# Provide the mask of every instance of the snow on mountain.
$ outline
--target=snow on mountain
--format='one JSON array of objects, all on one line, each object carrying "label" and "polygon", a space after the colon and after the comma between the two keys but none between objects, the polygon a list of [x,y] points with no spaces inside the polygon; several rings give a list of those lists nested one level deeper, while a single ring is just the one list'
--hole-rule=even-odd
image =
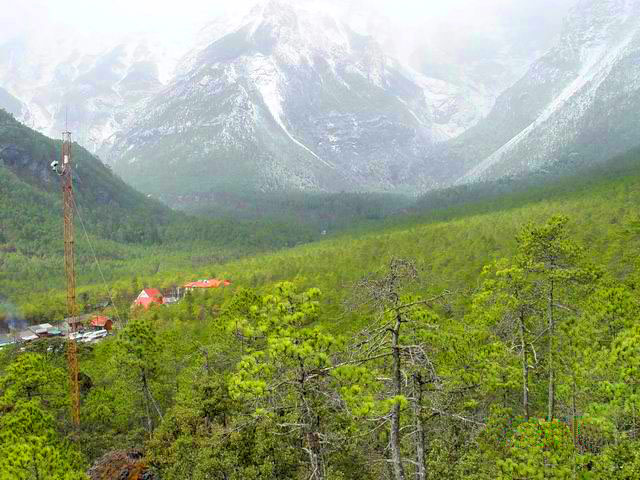
[{"label": "snow on mountain", "polygon": [[88,148],[95,151],[103,142],[121,128],[122,124],[141,102],[159,90],[172,74],[177,57],[144,38],[130,38],[115,46],[106,44],[84,50],[85,45],[81,39],[68,36],[53,41],[45,35],[41,37],[33,36],[22,36],[0,45],[0,85],[24,105],[22,113],[17,115],[18,119],[29,126],[56,138],[67,124],[74,134],[74,138]]},{"label": "snow on mountain", "polygon": [[640,0],[581,0],[571,12],[566,21],[563,32],[556,46],[531,66],[524,77],[498,99],[495,107],[486,119],[453,142],[451,148],[465,173],[458,179],[458,183],[521,173],[540,168],[552,163],[578,161],[582,163],[606,159],[640,144],[640,137],[632,119],[640,110]]},{"label": "snow on mountain", "polygon": [[55,42],[27,34],[0,45],[0,103],[25,124],[56,137],[68,121],[77,141],[103,156],[130,184],[169,200],[184,194],[208,195],[227,189],[419,192],[444,185],[526,173],[556,163],[587,163],[607,158],[640,144],[635,122],[640,106],[640,0],[580,0],[568,16],[555,45],[530,65],[535,48],[505,40],[501,33],[487,43],[474,44],[469,58],[449,57],[450,51],[425,39],[424,47],[404,56],[414,68],[391,57],[376,37],[359,33],[324,9],[318,1],[262,0],[251,9],[231,13],[205,25],[191,50],[141,37],[89,46],[81,40],[66,36]]},{"label": "snow on mountain", "polygon": [[210,24],[202,33],[212,35],[183,59],[173,81],[148,102],[122,132],[117,133],[102,154],[124,178],[145,191],[156,194],[206,192],[225,186],[266,190],[289,188],[331,191],[348,190],[392,190],[419,191],[438,183],[443,166],[424,164],[431,146],[460,134],[478,121],[483,112],[481,92],[416,73],[387,56],[373,38],[357,34],[328,13],[292,1],[270,0],[259,3],[246,16]]}]

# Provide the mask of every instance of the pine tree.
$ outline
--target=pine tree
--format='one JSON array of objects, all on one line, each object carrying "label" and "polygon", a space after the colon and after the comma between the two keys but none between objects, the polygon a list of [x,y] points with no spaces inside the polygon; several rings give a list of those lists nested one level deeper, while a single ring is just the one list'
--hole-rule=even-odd
[{"label": "pine tree", "polygon": [[292,434],[299,430],[308,460],[308,479],[322,480],[327,477],[326,453],[329,442],[326,430],[327,416],[327,394],[332,351],[337,341],[333,337],[310,325],[318,318],[320,290],[311,289],[299,294],[292,283],[285,282],[276,286],[274,294],[264,296],[259,305],[253,305],[250,309],[258,320],[254,325],[244,324],[244,336],[259,336],[263,338],[262,345],[256,345],[255,350],[242,358],[230,379],[229,392],[236,401],[241,399],[253,403],[257,416],[282,417],[279,423],[290,428]]},{"label": "pine tree", "polygon": [[575,284],[591,282],[598,278],[599,272],[593,269],[583,267],[584,251],[569,235],[567,228],[568,218],[564,216],[553,216],[545,225],[537,226],[529,224],[522,230],[517,239],[518,243],[517,265],[523,270],[535,276],[545,291],[548,348],[546,359],[548,374],[548,389],[547,418],[549,422],[554,419],[556,408],[556,389],[558,368],[556,356],[557,342],[556,328],[559,319],[558,310],[572,309],[567,305],[560,303],[571,297],[568,292]]}]

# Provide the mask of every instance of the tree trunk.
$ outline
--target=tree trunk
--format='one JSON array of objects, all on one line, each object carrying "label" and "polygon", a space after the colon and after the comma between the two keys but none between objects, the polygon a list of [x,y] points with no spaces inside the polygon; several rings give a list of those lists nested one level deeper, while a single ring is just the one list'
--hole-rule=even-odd
[{"label": "tree trunk", "polygon": [[146,373],[142,369],[141,378],[143,386],[143,391],[147,421],[147,429],[149,434],[151,434],[153,430],[153,426],[151,414],[151,408],[147,385]]},{"label": "tree trunk", "polygon": [[548,298],[548,318],[549,340],[549,350],[548,354],[549,370],[548,401],[548,421],[553,421],[555,410],[555,381],[554,358],[554,331],[555,327],[553,302],[554,296],[554,282],[551,280]]},{"label": "tree trunk", "polygon": [[529,371],[528,362],[528,356],[525,333],[525,319],[524,312],[520,311],[519,318],[520,323],[519,327],[520,331],[520,340],[522,352],[521,354],[523,385],[523,407],[525,419],[528,422],[530,416],[529,409],[529,379],[528,375]]},{"label": "tree trunk", "polygon": [[[405,480],[405,475],[400,448],[400,404],[396,401],[392,407],[391,416],[390,441],[391,457],[393,466],[394,474],[396,480]],[[401,324],[400,316],[397,315],[395,327],[392,331],[392,354],[393,362],[392,366],[393,392],[396,397],[402,395],[401,374],[401,363],[399,341],[399,335]]]},{"label": "tree trunk", "polygon": [[324,465],[319,452],[320,450],[317,432],[311,431],[306,432],[306,438],[311,468],[311,474],[309,478],[313,480],[324,480],[325,476],[324,471]]},{"label": "tree trunk", "polygon": [[308,453],[310,462],[311,470],[310,480],[325,480],[325,469],[324,460],[322,454],[322,448],[320,444],[318,429],[318,425],[314,425],[313,413],[305,400],[305,420],[306,428],[305,437],[308,449]]},{"label": "tree trunk", "polygon": [[416,462],[416,480],[426,480],[425,438],[424,427],[422,421],[422,401],[423,387],[421,375],[417,373],[414,377],[415,393],[413,403],[413,409],[416,433],[415,436]]},{"label": "tree trunk", "polygon": [[319,416],[316,420],[312,407],[310,407],[307,396],[306,383],[306,372],[301,361],[299,382],[300,388],[300,398],[302,406],[301,418],[304,425],[304,440],[306,441],[311,473],[309,477],[310,480],[325,480],[325,467],[319,437]]},{"label": "tree trunk", "polygon": [[575,372],[574,371],[572,382],[572,429],[574,445],[577,445],[577,401],[576,403],[577,388],[575,376]]}]

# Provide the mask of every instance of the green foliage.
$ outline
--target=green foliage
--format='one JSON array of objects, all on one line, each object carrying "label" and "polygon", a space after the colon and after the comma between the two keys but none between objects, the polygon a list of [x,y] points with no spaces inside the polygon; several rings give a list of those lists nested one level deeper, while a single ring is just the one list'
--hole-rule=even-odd
[{"label": "green foliage", "polygon": [[[484,269],[482,287],[471,301],[454,308],[445,293],[430,300],[409,291],[416,288],[411,281],[403,284],[397,275],[410,268],[401,261],[383,276],[367,277],[360,285],[378,308],[353,310],[350,328],[366,327],[349,339],[335,337],[318,288],[301,289],[289,281],[258,291],[240,287],[231,297],[222,291],[191,295],[175,306],[134,313],[115,338],[81,353],[81,366],[92,381],[82,400],[82,450],[93,459],[109,448],[147,444],[148,460],[166,478],[295,478],[322,470],[326,478],[381,478],[386,470],[388,437],[384,419],[398,409],[401,431],[423,426],[427,478],[571,478],[609,471],[618,454],[612,453],[615,440],[623,449],[625,432],[636,428],[628,419],[634,408],[638,332],[634,321],[638,306],[629,287],[581,265],[573,254],[582,250],[563,235],[565,222],[554,219],[540,226],[528,226],[512,259],[495,261]],[[39,464],[53,463],[65,434],[56,423],[66,408],[63,351],[46,358],[42,353],[22,353],[4,367],[0,387],[6,404],[30,402],[30,424],[51,422],[44,439],[33,440],[33,445],[53,445]],[[548,275],[567,285],[562,291],[572,308],[563,314],[555,355],[561,357],[558,400],[564,411],[575,401],[581,417],[575,443],[571,421],[526,420],[513,416],[521,400],[520,352],[510,345],[519,336],[511,322],[523,314],[532,372],[530,382],[532,415],[545,412],[546,377],[534,368],[544,364],[547,353],[534,343],[545,331],[544,285]],[[387,334],[396,330],[402,355],[401,378],[413,379],[415,386],[405,384],[400,393],[389,387],[392,348]],[[412,458],[416,444],[414,435],[402,435],[399,444],[403,457]],[[59,461],[81,465],[76,453]],[[552,250],[555,263],[544,263]],[[594,285],[584,285],[583,271]]]},{"label": "green foliage", "polygon": [[610,355],[606,364],[615,374],[606,386],[613,404],[620,409],[620,413],[626,417],[624,421],[625,429],[634,430],[639,426],[636,414],[640,405],[640,325],[636,324],[628,329],[622,331],[614,340],[611,347]]},{"label": "green foliage", "polygon": [[119,337],[121,345],[125,352],[124,357],[128,367],[147,372],[153,373],[157,365],[158,355],[160,348],[157,341],[154,328],[149,318],[145,317],[136,317],[124,328]]},{"label": "green foliage", "polygon": [[149,458],[153,465],[162,472],[162,478],[169,480],[187,478],[197,479],[224,478],[237,480],[248,479],[292,479],[297,478],[298,455],[296,449],[283,441],[282,433],[275,423],[266,419],[259,420],[253,424],[234,431],[215,424],[205,427],[197,409],[189,410],[182,408],[173,410],[156,432],[149,446]]},{"label": "green foliage", "polygon": [[577,244],[569,235],[567,229],[568,217],[561,215],[552,216],[544,225],[537,226],[533,225],[525,226],[518,237],[518,262],[525,270],[545,276],[547,281],[556,282],[578,281],[587,282],[597,280],[599,272],[595,269],[582,268],[579,264],[584,257],[584,249]]},{"label": "green foliage", "polygon": [[556,420],[549,422],[543,419],[539,419],[520,424],[512,435],[508,442],[509,454],[505,460],[499,462],[501,473],[500,479],[569,479],[574,478],[576,462],[576,455],[570,430],[566,425]]},{"label": "green foliage", "polygon": [[296,293],[292,283],[284,283],[276,286],[274,294],[263,297],[261,304],[250,306],[251,313],[259,318],[256,324],[244,329],[244,335],[251,334],[263,337],[266,342],[263,346],[254,345],[255,351],[242,359],[238,365],[236,373],[231,378],[230,389],[232,396],[238,399],[249,397],[260,397],[266,394],[267,382],[275,376],[278,382],[287,382],[281,375],[292,367],[299,367],[303,369],[323,369],[330,365],[329,355],[335,340],[317,329],[304,328],[317,319],[319,305],[317,299],[320,292],[316,289],[311,289],[301,294]]},{"label": "green foliage", "polygon": [[[636,478],[640,364],[638,317],[638,244],[635,229],[639,196],[637,172],[628,171],[574,186],[560,183],[494,200],[390,219],[383,230],[362,230],[281,252],[234,258],[298,242],[295,228],[268,242],[279,225],[250,223],[225,231],[227,219],[197,221],[175,213],[157,225],[158,238],[128,233],[108,241],[100,232],[100,221],[89,226],[120,316],[115,336],[94,345],[80,345],[82,425],[70,436],[64,350],[55,341],[37,342],[24,350],[0,349],[0,462],[14,478],[30,478],[35,468],[54,472],[52,478],[72,478],[91,461],[112,449],[141,447],[162,478],[319,478],[395,478],[390,466],[390,418],[395,414],[400,432],[398,446],[408,479],[419,474],[419,446],[424,447],[425,478]],[[32,292],[33,279],[48,285],[61,285],[62,266],[50,257],[51,247],[42,245],[54,224],[27,203],[2,234],[0,283],[20,308],[7,304],[7,316],[23,313],[31,320],[59,320],[65,313],[64,294]],[[143,286],[172,287],[208,275],[232,279],[234,287],[189,295],[175,306],[153,308],[147,312],[128,310],[131,300]],[[18,196],[48,202],[57,193],[0,166],[0,181]],[[530,419],[546,416],[550,365],[557,385],[555,421],[525,420],[523,408],[523,365],[528,366]],[[381,267],[400,257],[415,259],[415,278],[403,284]],[[106,297],[103,286],[88,287],[78,293],[87,312]],[[548,328],[550,306],[556,322],[552,342]],[[79,247],[80,271],[91,257]],[[100,276],[94,271],[82,274],[80,284]],[[238,239],[238,249],[221,250],[220,246]],[[34,237],[18,249],[14,240],[22,236]],[[35,218],[33,225],[22,225],[22,214]],[[393,369],[393,351],[399,351],[399,368]],[[399,389],[391,375],[400,371]],[[547,295],[553,282],[553,303]]]},{"label": "green foliage", "polygon": [[34,478],[54,480],[54,479],[77,480],[86,478],[83,473],[84,461],[76,446],[67,440],[58,430],[59,426],[54,414],[60,415],[61,408],[66,414],[66,382],[60,378],[60,370],[40,354],[24,353],[11,362],[0,379],[0,479],[30,480]]},{"label": "green foliage", "polygon": [[215,218],[233,218],[243,220],[268,219],[273,223],[284,225],[304,225],[315,239],[324,230],[329,235],[347,229],[352,230],[355,223],[361,228],[372,226],[411,205],[412,199],[400,195],[362,192],[355,193],[345,192],[338,193],[292,192],[271,192],[267,193],[250,191],[240,192],[227,191],[208,196],[211,198],[192,206],[186,206],[188,212]]},{"label": "green foliage", "polygon": [[628,440],[615,445],[609,446],[601,455],[593,459],[593,474],[594,478],[598,478],[616,480],[632,480],[640,477],[640,444],[636,441],[628,441]]}]

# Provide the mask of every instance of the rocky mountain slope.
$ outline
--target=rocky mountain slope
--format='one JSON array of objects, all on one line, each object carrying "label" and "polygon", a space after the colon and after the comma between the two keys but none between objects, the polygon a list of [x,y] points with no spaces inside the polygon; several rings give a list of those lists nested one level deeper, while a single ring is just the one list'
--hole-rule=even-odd
[{"label": "rocky mountain slope", "polygon": [[27,108],[21,101],[4,89],[0,87],[0,108],[1,108],[15,116],[15,117],[28,119],[29,114]]},{"label": "rocky mountain slope", "polygon": [[129,182],[144,191],[163,195],[210,192],[223,187],[269,190],[293,189],[326,191],[359,190],[392,190],[419,191],[435,186],[448,175],[446,165],[425,161],[432,146],[460,134],[478,121],[483,113],[478,91],[416,74],[385,55],[374,39],[357,34],[331,16],[299,6],[295,2],[273,0],[262,2],[239,21],[211,26],[211,40],[188,55],[179,68],[180,75],[152,99],[101,154]]},{"label": "rocky mountain slope", "polygon": [[65,48],[55,61],[45,52],[29,63],[19,60],[34,48],[19,42],[0,47],[0,104],[32,127],[57,135],[66,122],[65,105],[71,106],[69,127],[81,143],[93,150],[130,184],[171,204],[211,201],[222,192],[270,191],[389,191],[415,194],[441,186],[543,170],[552,164],[582,165],[604,160],[640,144],[635,118],[640,110],[640,0],[580,0],[571,11],[554,46],[531,65],[516,83],[504,89],[529,60],[505,44],[479,62],[466,63],[432,55],[412,60],[421,74],[388,56],[374,37],[361,35],[323,10],[292,0],[262,0],[250,11],[217,19],[202,30],[198,44],[178,62],[157,45],[137,39],[92,55]]},{"label": "rocky mountain slope", "polygon": [[[122,126],[142,101],[158,92],[162,86],[162,77],[171,66],[166,66],[167,54],[163,49],[143,38],[133,38],[114,45],[84,51],[82,41],[70,38],[58,45],[58,38],[53,42],[46,42],[46,38],[19,37],[0,46],[0,87],[20,103],[19,109],[2,100],[5,96],[0,90],[0,105],[15,115],[17,119],[34,129],[52,137],[58,137],[67,124],[80,144],[93,151]],[[57,48],[50,47],[54,42]]]},{"label": "rocky mountain slope", "polygon": [[569,15],[558,43],[532,66],[521,80],[499,97],[494,108],[485,120],[447,145],[439,154],[465,173],[458,178],[458,183],[524,173],[558,162],[585,164],[609,158],[640,144],[640,136],[635,119],[640,111],[640,0],[581,0]]}]

